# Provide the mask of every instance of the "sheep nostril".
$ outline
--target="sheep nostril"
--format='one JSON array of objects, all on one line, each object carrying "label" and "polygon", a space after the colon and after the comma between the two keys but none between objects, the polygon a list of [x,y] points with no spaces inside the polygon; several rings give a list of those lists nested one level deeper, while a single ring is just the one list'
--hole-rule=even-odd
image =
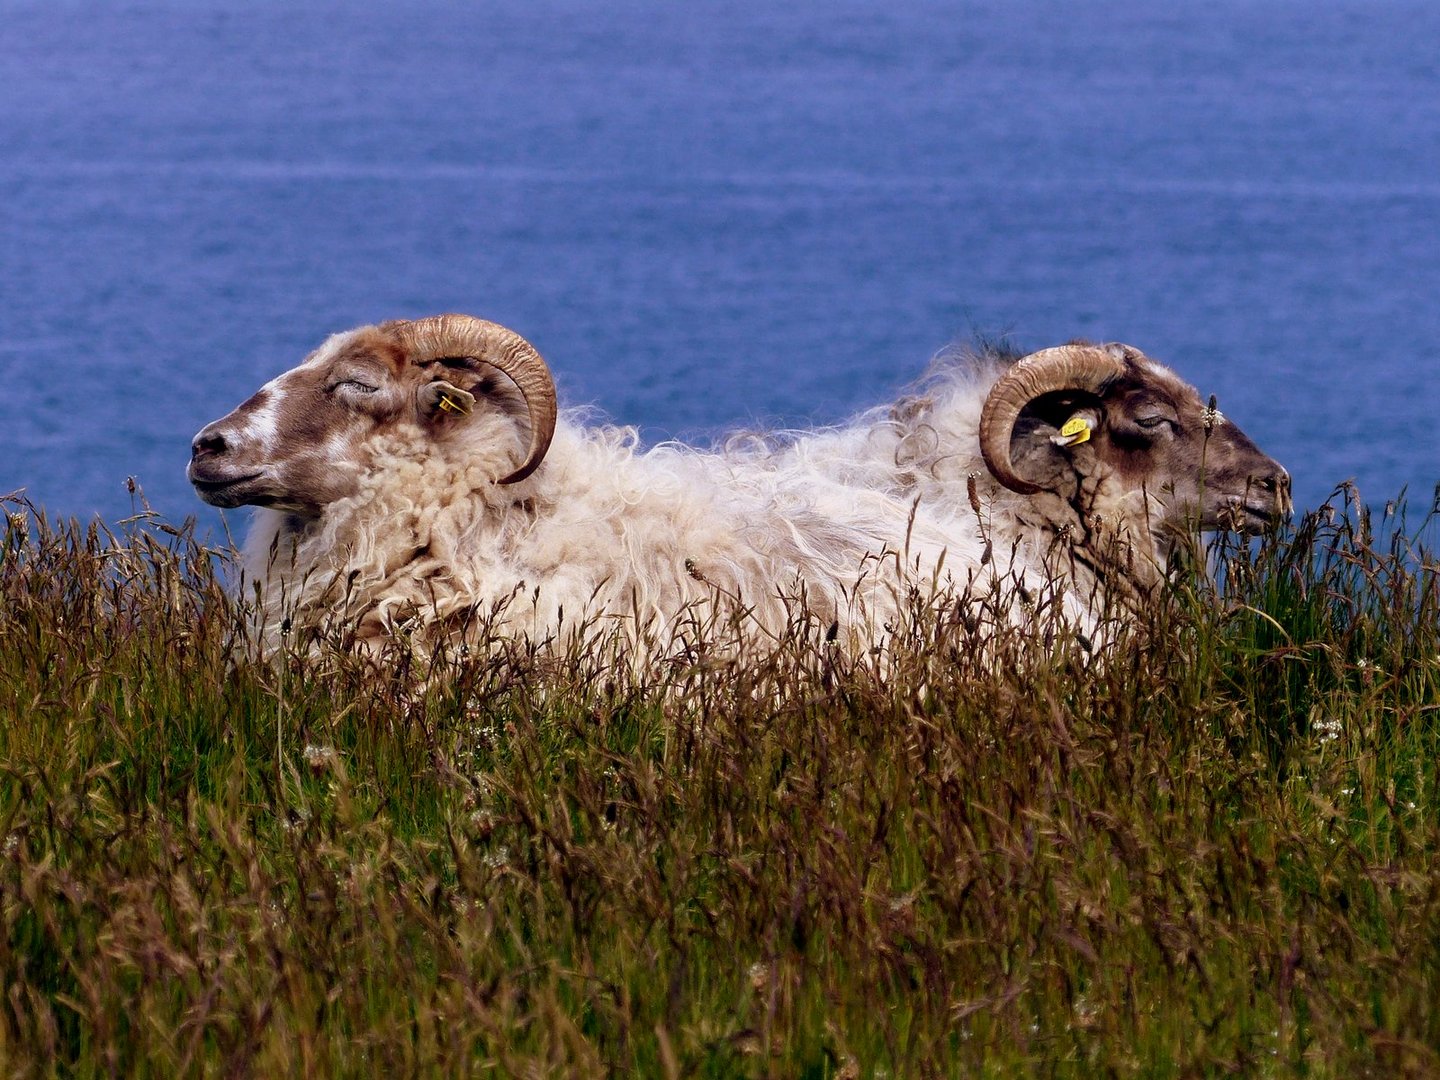
[{"label": "sheep nostril", "polygon": [[228,445],[223,435],[218,433],[207,434],[203,433],[194,440],[192,447],[192,458],[197,459],[208,454],[219,454],[228,449]]},{"label": "sheep nostril", "polygon": [[1283,471],[1257,478],[1258,486],[1267,493],[1276,494],[1289,489],[1290,479],[1287,473]]}]

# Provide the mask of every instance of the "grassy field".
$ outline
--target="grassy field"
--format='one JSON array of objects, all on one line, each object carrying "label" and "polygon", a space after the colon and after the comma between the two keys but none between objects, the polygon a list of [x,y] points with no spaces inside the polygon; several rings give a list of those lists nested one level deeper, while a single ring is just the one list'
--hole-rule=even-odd
[{"label": "grassy field", "polygon": [[1177,569],[1171,594],[1099,660],[1079,642],[1004,635],[982,649],[962,613],[924,605],[887,653],[847,662],[812,629],[742,664],[702,651],[679,657],[647,685],[578,652],[552,657],[513,643],[420,661],[397,649],[386,666],[296,640],[271,664],[250,659],[245,622],[216,579],[216,558],[181,531],[144,517],[113,535],[7,503],[0,568],[0,1058],[5,1075],[951,1076],[1419,1076],[1440,1074],[1440,570],[1392,517],[1373,522],[1345,497],[1257,548],[1218,550],[1212,576]]}]

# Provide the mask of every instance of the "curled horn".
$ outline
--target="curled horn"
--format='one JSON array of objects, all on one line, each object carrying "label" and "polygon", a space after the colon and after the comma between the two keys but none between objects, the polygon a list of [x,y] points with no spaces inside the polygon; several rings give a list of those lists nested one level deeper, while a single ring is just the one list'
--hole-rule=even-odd
[{"label": "curled horn", "polygon": [[556,391],[549,369],[537,351],[520,335],[498,324],[466,315],[445,314],[403,323],[397,330],[414,363],[420,364],[448,357],[474,357],[497,367],[518,387],[526,403],[531,429],[530,445],[524,462],[513,472],[499,480],[498,484],[512,484],[528,477],[544,458],[554,433],[557,415]]},{"label": "curled horn", "polygon": [[1077,390],[1099,395],[1106,383],[1125,372],[1126,346],[1116,344],[1099,346],[1073,344],[1045,349],[1028,355],[1014,364],[993,386],[983,406],[979,431],[982,455],[989,470],[1002,485],[1021,494],[1031,494],[1043,489],[1017,475],[1011,460],[1010,445],[1014,425],[1022,409],[1030,402],[1043,395],[1063,390]]}]

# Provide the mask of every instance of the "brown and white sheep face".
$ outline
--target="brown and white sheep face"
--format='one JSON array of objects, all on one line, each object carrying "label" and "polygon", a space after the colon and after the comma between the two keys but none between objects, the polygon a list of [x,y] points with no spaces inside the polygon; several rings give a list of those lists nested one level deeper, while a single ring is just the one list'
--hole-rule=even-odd
[{"label": "brown and white sheep face", "polygon": [[515,410],[485,363],[472,358],[454,357],[415,364],[390,323],[335,335],[294,369],[275,378],[228,415],[203,428],[194,439],[187,475],[202,500],[219,507],[263,506],[305,516],[316,516],[328,505],[355,493],[373,463],[375,449],[384,435],[413,436],[440,445],[468,422],[476,397],[484,395],[508,413]]},{"label": "brown and white sheep face", "polygon": [[[1165,367],[1128,346],[1104,346],[1123,362],[1123,369],[1095,394],[1060,391],[1032,400],[1017,426],[1013,460],[1027,479],[1083,502],[1103,503],[1126,491],[1146,494],[1151,530],[1158,533],[1189,527],[1257,532],[1291,512],[1289,473],[1261,450],[1238,426],[1203,401],[1198,391]],[[1065,435],[1071,421],[1075,430]]]},{"label": "brown and white sheep face", "polygon": [[1279,463],[1261,451],[1246,434],[1219,411],[1202,401],[1199,393],[1168,370],[1143,358],[1131,358],[1128,362],[1136,374],[1120,379],[1105,396],[1105,421],[1094,449],[1128,488],[1147,487],[1165,506],[1163,528],[1198,524],[1199,528],[1257,532],[1291,511],[1289,474]]}]

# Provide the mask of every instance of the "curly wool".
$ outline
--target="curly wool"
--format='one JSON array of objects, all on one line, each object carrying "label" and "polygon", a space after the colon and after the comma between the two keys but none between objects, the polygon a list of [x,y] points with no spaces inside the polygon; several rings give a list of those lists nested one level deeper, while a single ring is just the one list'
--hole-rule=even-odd
[{"label": "curly wool", "polygon": [[[542,643],[601,624],[620,626],[634,640],[663,640],[702,612],[741,620],[757,634],[780,634],[802,601],[808,614],[834,626],[853,651],[882,642],[918,590],[962,597],[1039,588],[1059,576],[1069,580],[1063,601],[1067,615],[1086,624],[1094,619],[1103,557],[1070,558],[1093,535],[1071,505],[1057,497],[1021,499],[990,480],[979,455],[977,432],[982,402],[1005,362],[983,356],[940,365],[920,392],[833,429],[736,439],[714,452],[667,443],[639,453],[634,429],[584,425],[578,413],[563,414],[543,467],[522,483],[503,488],[492,481],[513,459],[518,433],[504,414],[477,416],[463,439],[440,445],[418,434],[384,436],[360,490],[309,522],[262,509],[246,546],[245,571],[259,586],[264,622],[273,628],[280,616],[336,615],[347,621],[361,640],[380,638],[402,624],[425,626],[434,637],[460,631],[479,612],[491,627]],[[1145,529],[1145,507],[1106,499],[1103,482],[1090,495],[1096,513]]]}]

